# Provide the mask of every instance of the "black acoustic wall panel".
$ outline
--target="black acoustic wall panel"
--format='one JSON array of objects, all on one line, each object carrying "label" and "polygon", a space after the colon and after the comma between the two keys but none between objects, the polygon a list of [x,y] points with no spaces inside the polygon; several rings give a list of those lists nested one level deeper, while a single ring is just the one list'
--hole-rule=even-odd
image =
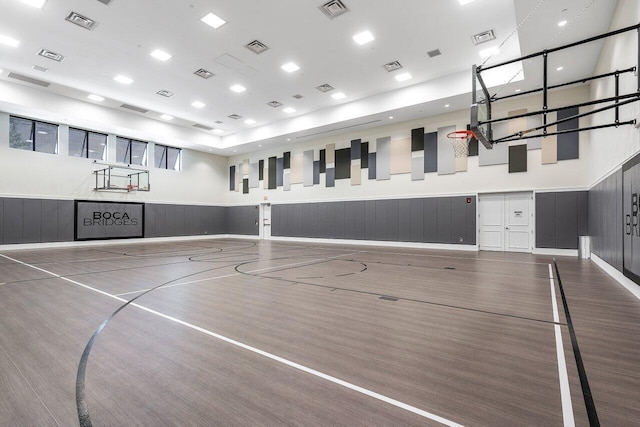
[{"label": "black acoustic wall panel", "polygon": [[399,230],[398,241],[407,242],[411,241],[411,199],[403,199],[398,201],[398,205],[399,213],[398,217],[399,223]]},{"label": "black acoustic wall panel", "polygon": [[335,169],[335,179],[346,179],[350,178],[350,171],[351,157],[349,148],[335,150],[335,160],[336,164]]},{"label": "black acoustic wall panel", "polygon": [[399,200],[386,200],[386,206],[387,210],[386,219],[386,230],[387,228],[386,240],[393,241],[399,241],[400,216],[399,211]]},{"label": "black acoustic wall panel", "polygon": [[269,157],[268,160],[268,189],[276,189],[277,187],[276,176],[276,168],[277,158],[275,157]]},{"label": "black acoustic wall panel", "polygon": [[319,164],[320,170],[319,168],[320,173],[325,173],[326,171],[326,149],[321,149],[319,152]]},{"label": "black acoustic wall panel", "polygon": [[283,155],[283,169],[290,169],[291,153],[292,152],[285,152]]},{"label": "black acoustic wall panel", "polygon": [[345,226],[346,214],[346,209],[344,200],[339,202],[331,203],[333,214],[333,231],[332,238],[339,239],[345,239],[346,224]]},{"label": "black acoustic wall panel", "polygon": [[364,209],[365,213],[364,217],[365,225],[365,240],[376,240],[376,200],[368,200],[364,202]]},{"label": "black acoustic wall panel", "polygon": [[411,150],[412,152],[424,150],[424,142],[425,136],[424,127],[420,128],[412,129],[411,134]]},{"label": "black acoustic wall panel", "polygon": [[589,224],[589,234],[591,238],[591,246],[592,252],[618,270],[623,272],[623,236],[622,231],[624,226],[623,215],[623,171],[619,169],[592,188],[588,194],[589,212],[588,216]]},{"label": "black acoustic wall panel", "polygon": [[361,158],[360,156],[361,162],[361,169],[365,169],[368,168],[369,154],[369,142],[362,142],[361,145]]},{"label": "black acoustic wall panel", "polygon": [[4,244],[15,244],[24,243],[23,238],[24,208],[24,199],[12,198],[4,198]]},{"label": "black acoustic wall panel", "polygon": [[41,235],[40,237],[42,242],[54,242],[59,241],[58,231],[59,217],[58,200],[50,200],[46,199],[42,200],[41,231]]},{"label": "black acoustic wall panel", "polygon": [[467,232],[466,243],[475,245],[477,241],[476,238],[476,234],[477,214],[476,216],[477,208],[477,201],[475,196],[468,197],[463,197],[465,201],[466,205],[467,217]]},{"label": "black acoustic wall panel", "polygon": [[277,158],[276,163],[276,186],[278,187],[282,187],[283,185],[284,173],[284,159],[282,158]]},{"label": "black acoustic wall panel", "polygon": [[227,234],[246,235],[251,235],[255,236],[259,235],[258,221],[259,217],[259,207],[256,205],[251,205],[247,206],[233,206],[227,208]]},{"label": "black acoustic wall panel", "polygon": [[243,194],[248,194],[249,192],[249,180],[248,178],[244,178],[243,181]]},{"label": "black acoustic wall panel", "polygon": [[435,243],[439,242],[438,203],[438,198],[425,198],[423,201],[423,235],[422,242],[426,242]]},{"label": "black acoustic wall panel", "polygon": [[235,191],[236,173],[236,166],[234,165],[235,166],[230,166],[229,181],[229,190],[231,191]]},{"label": "black acoustic wall panel", "polygon": [[450,241],[451,241],[463,244],[469,243],[467,241],[467,205],[464,197],[454,197],[449,200],[451,200],[451,234]]},{"label": "black acoustic wall panel", "polygon": [[509,168],[508,166],[509,173],[526,172],[527,170],[527,144],[517,145],[509,146]]},{"label": "black acoustic wall panel", "polygon": [[259,160],[258,164],[258,168],[259,180],[260,181],[264,180],[264,160]]},{"label": "black acoustic wall panel", "polygon": [[424,134],[424,172],[427,173],[433,172],[437,172],[437,159],[438,155],[437,144],[437,132],[433,132]]},{"label": "black acoustic wall panel", "polygon": [[375,152],[373,153],[369,153],[368,170],[368,179],[371,180],[375,180],[376,178],[376,154]]},{"label": "black acoustic wall panel", "polygon": [[556,248],[556,193],[537,193],[536,196],[535,208],[536,212],[536,247],[541,248]]},{"label": "black acoustic wall panel", "polygon": [[4,198],[0,198],[0,243],[1,245],[4,241]]},{"label": "black acoustic wall panel", "polygon": [[589,224],[588,211],[589,206],[588,199],[588,191],[581,191],[577,193],[577,203],[578,225],[578,236],[586,236],[590,235],[588,225]]},{"label": "black acoustic wall panel", "polygon": [[350,160],[357,160],[361,158],[361,139],[354,139],[356,140],[351,140],[350,149]]},{"label": "black acoustic wall panel", "polygon": [[452,225],[453,221],[452,214],[452,202],[451,198],[437,198],[437,228],[438,226],[437,235],[437,243],[452,243]]},{"label": "black acoustic wall panel", "polygon": [[354,207],[354,212],[355,220],[354,227],[354,238],[357,240],[364,240],[366,237],[366,201],[353,201]]},{"label": "black acoustic wall panel", "polygon": [[387,200],[375,200],[375,238],[372,240],[387,240]]},{"label": "black acoustic wall panel", "polygon": [[423,242],[423,234],[424,226],[423,228],[424,214],[423,206],[424,204],[423,199],[410,199],[410,230],[411,234],[410,239],[411,242]]},{"label": "black acoustic wall panel", "polygon": [[[569,133],[559,134],[557,137],[557,160],[562,160],[579,159],[579,132],[571,132]],[[572,119],[558,124],[557,129],[560,131],[575,129],[579,128],[579,119]],[[559,120],[574,116],[580,113],[578,107],[571,108],[563,109],[557,112],[557,119]]]},{"label": "black acoustic wall panel", "polygon": [[558,192],[556,195],[556,248],[563,249],[578,249],[578,236],[577,232],[578,228],[577,192]]},{"label": "black acoustic wall panel", "polygon": [[356,202],[352,201],[348,201],[344,203],[344,239],[355,239],[355,232],[356,214],[355,210]]},{"label": "black acoustic wall panel", "polygon": [[22,243],[37,243],[41,241],[41,227],[42,205],[42,200],[36,199],[24,199],[24,217],[22,237]]}]

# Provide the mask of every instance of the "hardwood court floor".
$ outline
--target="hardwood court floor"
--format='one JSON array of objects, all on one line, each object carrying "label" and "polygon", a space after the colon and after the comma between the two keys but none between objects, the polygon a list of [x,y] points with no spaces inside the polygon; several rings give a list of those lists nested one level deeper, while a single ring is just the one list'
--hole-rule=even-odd
[{"label": "hardwood court floor", "polygon": [[[279,242],[212,239],[186,242],[118,244],[76,248],[0,252],[0,422],[1,426],[78,426],[75,392],[76,375],[82,352],[97,327],[125,302],[158,285],[166,285],[144,295],[116,315],[96,339],[87,363],[86,400],[93,425],[190,426],[435,426],[440,425],[513,426],[519,425],[560,426],[568,417],[568,404],[576,426],[590,425],[556,277],[553,281],[559,315],[554,322],[549,257],[520,254],[464,252]],[[640,302],[589,260],[558,258],[558,267],[600,424],[615,426],[637,425],[640,415]],[[560,327],[569,391],[563,404],[555,330]]]}]

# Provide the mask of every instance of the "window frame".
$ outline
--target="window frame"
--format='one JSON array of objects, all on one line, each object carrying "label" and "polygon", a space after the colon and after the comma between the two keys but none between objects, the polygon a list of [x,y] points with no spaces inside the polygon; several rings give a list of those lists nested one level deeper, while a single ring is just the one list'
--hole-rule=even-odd
[{"label": "window frame", "polygon": [[[180,148],[154,143],[154,167],[160,169],[180,171],[182,170],[182,149]],[[176,161],[177,167],[173,167],[169,168],[168,160],[169,158],[169,149],[177,150],[178,156]],[[159,160],[156,158],[157,154],[157,148],[162,148],[162,153],[161,155],[162,163],[160,164]]]},{"label": "window frame", "polygon": [[[83,149],[84,153],[79,156],[71,155],[71,151],[69,149],[68,155],[71,157],[86,158],[88,159],[105,161],[107,157],[108,139],[108,134],[103,133],[69,126],[69,135],[73,131],[77,131],[84,132]],[[104,141],[105,143],[103,151],[103,156],[98,159],[91,158],[89,155],[91,149],[90,142],[90,134],[98,135],[104,137]]]},{"label": "window frame", "polygon": [[[116,162],[123,164],[139,166],[144,167],[148,167],[149,149],[149,142],[134,139],[120,136],[116,135]],[[137,143],[144,144],[145,148],[144,153],[142,157],[143,161],[139,164],[133,162],[132,156],[133,152],[132,148],[134,142]],[[125,157],[126,162],[122,162],[118,157],[118,140],[123,140],[127,141],[127,148],[125,153]]]},{"label": "window frame", "polygon": [[[31,142],[31,149],[29,150],[21,148],[11,146],[11,135],[9,138],[9,147],[25,151],[39,152],[40,153],[57,155],[59,154],[60,140],[59,124],[47,122],[38,120],[19,116],[9,115],[9,126],[11,129],[11,123],[12,119],[18,119],[30,122],[31,124],[30,136]],[[55,145],[55,149],[53,153],[47,151],[37,150],[37,135],[36,128],[37,124],[42,124],[51,126],[55,127],[56,131]]]}]

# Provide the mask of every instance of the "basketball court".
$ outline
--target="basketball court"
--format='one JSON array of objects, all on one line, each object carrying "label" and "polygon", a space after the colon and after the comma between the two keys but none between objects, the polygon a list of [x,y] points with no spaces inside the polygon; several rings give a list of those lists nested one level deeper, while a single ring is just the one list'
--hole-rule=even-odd
[{"label": "basketball court", "polygon": [[[512,253],[447,251],[234,240],[206,240],[190,242],[97,245],[84,248],[10,251],[0,254],[2,330],[2,373],[14,392],[3,400],[2,418],[7,425],[72,425],[77,422],[75,388],[79,356],[99,324],[110,318],[90,346],[83,397],[93,425],[562,425],[588,425],[585,395],[590,390],[601,425],[626,425],[638,416],[637,357],[640,344],[635,328],[639,321],[638,300],[588,261],[558,257],[559,280],[551,257]],[[579,335],[579,348],[573,348],[560,289],[560,279],[575,332]],[[585,379],[579,377],[574,350],[579,351],[587,369]]]}]

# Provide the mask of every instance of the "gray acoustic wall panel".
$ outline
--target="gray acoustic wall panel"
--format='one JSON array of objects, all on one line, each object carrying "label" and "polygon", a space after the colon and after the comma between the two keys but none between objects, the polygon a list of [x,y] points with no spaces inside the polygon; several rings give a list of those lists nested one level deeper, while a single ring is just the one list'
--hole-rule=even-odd
[{"label": "gray acoustic wall panel", "polygon": [[398,217],[399,219],[399,230],[398,241],[407,242],[411,241],[411,199],[402,199],[398,201],[399,213]]},{"label": "gray acoustic wall panel", "polygon": [[308,150],[303,152],[303,186],[307,187],[314,185],[314,150]]},{"label": "gray acoustic wall panel", "polygon": [[259,229],[258,225],[259,215],[259,207],[256,205],[251,205],[247,206],[234,206],[226,208],[227,210],[227,234],[246,235],[251,235],[255,236],[259,235]]},{"label": "gray acoustic wall panel", "polygon": [[351,140],[350,149],[350,160],[360,160],[361,158],[361,139],[354,139],[356,140]]},{"label": "gray acoustic wall panel", "polygon": [[326,186],[327,187],[334,187],[335,185],[335,168],[326,168],[325,172]]},{"label": "gray acoustic wall panel", "polygon": [[276,189],[277,187],[277,181],[276,177],[277,173],[277,158],[275,157],[269,157],[268,160],[268,178],[267,176],[268,182],[268,189]]},{"label": "gray acoustic wall panel", "polygon": [[259,173],[258,177],[259,181],[262,181],[264,178],[264,171],[265,161],[263,160],[259,160],[258,165],[258,173]]},{"label": "gray acoustic wall panel", "polygon": [[536,196],[535,206],[536,214],[536,247],[541,248],[556,248],[556,193],[537,193]]},{"label": "gray acoustic wall panel", "polygon": [[312,179],[312,185],[318,185],[320,182],[320,162],[318,161],[313,161],[313,166],[312,164],[313,169],[312,174],[313,174]]},{"label": "gray acoustic wall panel", "polygon": [[258,188],[259,186],[259,164],[257,163],[253,163],[249,165],[249,188]]},{"label": "gray acoustic wall panel", "polygon": [[376,178],[377,169],[376,164],[376,154],[375,152],[373,153],[369,153],[368,156],[368,179],[371,180],[375,180]]},{"label": "gray acoustic wall panel", "polygon": [[[579,159],[579,132],[570,132],[572,133],[559,134],[557,137],[557,160],[564,160]],[[568,118],[579,114],[578,106],[561,110],[557,112],[557,116],[558,120]],[[557,129],[561,131],[576,129],[579,127],[579,119],[572,119],[565,122],[558,124]]]},{"label": "gray acoustic wall panel", "polygon": [[588,196],[588,219],[589,223],[588,230],[591,237],[591,248],[592,252],[618,270],[622,272],[623,268],[623,238],[622,232],[624,225],[622,208],[623,198],[623,179],[622,170],[619,169],[590,190]]},{"label": "gray acoustic wall panel", "polygon": [[244,178],[242,182],[242,190],[243,194],[248,194],[249,192],[249,180],[248,178]]},{"label": "gray acoustic wall panel", "polygon": [[[485,166],[503,164],[508,164],[509,160],[508,143],[498,143],[493,145],[493,149],[487,149],[483,144],[479,144],[479,166]],[[505,123],[496,123],[493,127],[494,139],[507,135],[508,128]]]},{"label": "gray acoustic wall panel", "polygon": [[452,218],[452,202],[451,198],[438,198],[437,203],[437,223],[438,227],[437,234],[437,243],[452,243],[452,226],[454,218]]},{"label": "gray acoustic wall panel", "polygon": [[7,244],[39,243],[69,241],[73,241],[74,223],[74,202],[70,200],[38,199],[6,198],[0,198],[0,243]]},{"label": "gray acoustic wall panel", "polygon": [[[478,141],[475,137],[471,137],[469,141],[468,146],[468,157],[471,157],[478,156]],[[465,129],[470,130],[470,125],[467,125]]]},{"label": "gray acoustic wall panel", "polygon": [[411,177],[412,181],[420,180],[424,180],[424,157],[412,157],[411,162],[412,162]]},{"label": "gray acoustic wall panel", "polygon": [[24,213],[24,199],[12,198],[4,198],[4,244],[17,244],[24,243],[22,231],[23,231]]},{"label": "gray acoustic wall panel", "polygon": [[423,222],[424,213],[423,206],[424,204],[423,199],[410,199],[410,242],[423,242],[423,229],[424,231]]},{"label": "gray acoustic wall panel", "polygon": [[536,246],[540,248],[573,249],[578,249],[578,236],[588,234],[588,209],[585,208],[588,203],[588,194],[584,192],[567,191],[569,192],[536,193]]},{"label": "gray acoustic wall panel", "polygon": [[42,202],[41,228],[40,242],[55,242],[60,241],[58,236],[59,226],[59,201],[55,200],[43,199]]},{"label": "gray acoustic wall panel", "polygon": [[390,160],[391,146],[390,148],[391,141],[391,137],[386,137],[382,138],[378,138],[376,141],[376,180],[386,180],[390,179],[390,166],[391,162]]},{"label": "gray acoustic wall panel", "polygon": [[282,158],[277,158],[276,161],[276,185],[277,187],[281,187],[283,186],[284,166],[284,159]]},{"label": "gray acoustic wall panel", "polygon": [[423,201],[423,242],[438,242],[438,198],[425,198]]},{"label": "gray acoustic wall panel", "polygon": [[354,229],[354,238],[357,240],[364,240],[366,237],[366,224],[365,220],[366,216],[366,201],[353,201],[354,207],[354,214],[355,218]]},{"label": "gray acoustic wall panel", "polygon": [[424,134],[424,172],[426,173],[437,172],[438,162],[438,132],[432,132]]},{"label": "gray acoustic wall panel", "polygon": [[365,169],[369,167],[368,162],[369,164],[369,142],[362,142],[361,145],[361,154],[360,158],[361,162],[361,169]]},{"label": "gray acoustic wall panel", "polygon": [[24,216],[22,236],[22,243],[37,243],[41,241],[42,200],[36,199],[24,199]]},{"label": "gray acoustic wall panel", "polygon": [[352,201],[348,201],[344,203],[344,239],[355,239],[356,208],[356,202]]},{"label": "gray acoustic wall panel", "polygon": [[440,175],[456,173],[454,149],[447,135],[449,133],[455,130],[455,126],[450,126],[446,127],[438,128],[437,135],[437,173]]},{"label": "gray acoustic wall panel", "polygon": [[4,198],[0,198],[0,243],[1,245],[4,241]]},{"label": "gray acoustic wall panel", "polygon": [[577,230],[578,226],[577,215],[577,196],[576,192],[561,192],[556,194],[556,248],[567,249],[578,249],[578,239]]}]

